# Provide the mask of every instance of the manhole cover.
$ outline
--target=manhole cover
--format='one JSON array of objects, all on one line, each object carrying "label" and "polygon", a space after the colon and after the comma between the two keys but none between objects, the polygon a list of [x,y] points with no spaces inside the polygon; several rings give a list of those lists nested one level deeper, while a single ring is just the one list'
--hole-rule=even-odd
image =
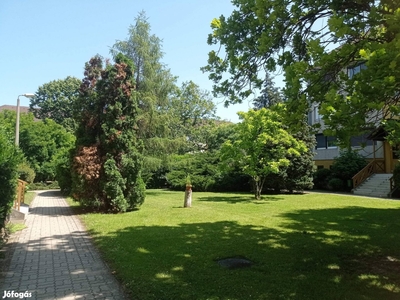
[{"label": "manhole cover", "polygon": [[253,263],[249,260],[245,258],[241,257],[232,257],[228,258],[225,258],[217,260],[218,264],[223,267],[230,269],[233,269],[250,267]]}]

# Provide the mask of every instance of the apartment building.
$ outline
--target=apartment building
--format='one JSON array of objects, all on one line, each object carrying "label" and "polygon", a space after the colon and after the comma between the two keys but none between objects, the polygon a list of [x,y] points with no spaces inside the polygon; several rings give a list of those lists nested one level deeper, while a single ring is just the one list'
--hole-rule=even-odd
[{"label": "apartment building", "polygon": [[[371,161],[375,160],[381,165],[385,173],[392,173],[395,165],[398,161],[397,154],[385,139],[386,133],[382,127],[376,121],[376,128],[367,133],[352,137],[350,143],[353,150],[357,151],[368,160]],[[314,103],[311,106],[308,116],[309,125],[320,124],[320,129],[316,136],[316,143],[314,160],[317,168],[330,168],[335,157],[339,156],[341,150],[337,145],[335,136],[325,136],[323,133],[325,126],[321,116],[319,113],[319,108],[318,104]],[[345,70],[350,78],[366,68],[364,62],[350,67]],[[373,116],[368,117],[375,117],[379,122],[379,111]]]}]

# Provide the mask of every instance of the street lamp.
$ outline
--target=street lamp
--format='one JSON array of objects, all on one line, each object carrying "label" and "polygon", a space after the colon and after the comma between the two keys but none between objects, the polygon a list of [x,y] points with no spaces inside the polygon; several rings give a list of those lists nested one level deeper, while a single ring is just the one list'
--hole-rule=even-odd
[{"label": "street lamp", "polygon": [[34,96],[34,94],[30,93],[24,93],[26,94],[19,95],[17,99],[17,105],[16,122],[16,127],[15,142],[16,146],[19,146],[19,129],[20,111],[20,101],[19,97],[22,96],[29,98],[35,97]]}]

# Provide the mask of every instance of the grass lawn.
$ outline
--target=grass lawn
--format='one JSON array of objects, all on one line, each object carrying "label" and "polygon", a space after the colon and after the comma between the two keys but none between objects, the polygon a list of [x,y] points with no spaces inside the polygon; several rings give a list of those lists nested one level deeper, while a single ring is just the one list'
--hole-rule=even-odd
[{"label": "grass lawn", "polygon": [[36,193],[32,191],[29,191],[25,194],[24,199],[24,203],[28,205],[30,205],[34,199],[36,195]]},{"label": "grass lawn", "polygon": [[[245,299],[400,299],[400,201],[325,194],[283,195],[264,196],[262,200],[256,202],[251,195],[241,194],[203,193],[193,192],[193,208],[182,208],[184,193],[149,189],[145,203],[140,210],[123,214],[106,215],[102,214],[81,214],[82,219],[104,257],[134,299]],[[220,266],[216,260],[236,256],[249,258],[254,264],[251,268],[229,269]]]}]

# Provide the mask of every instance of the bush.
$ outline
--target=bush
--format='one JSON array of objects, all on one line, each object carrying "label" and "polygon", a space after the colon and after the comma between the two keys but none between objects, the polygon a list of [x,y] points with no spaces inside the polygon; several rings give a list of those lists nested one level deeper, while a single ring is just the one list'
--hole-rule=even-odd
[{"label": "bush", "polygon": [[173,190],[184,190],[186,185],[186,179],[189,174],[190,176],[194,191],[212,191],[216,192],[233,191],[250,191],[249,176],[243,174],[243,172],[237,168],[222,171],[218,166],[219,162],[219,151],[212,151],[210,152],[189,154],[183,155],[178,155],[174,156],[170,166],[170,170],[166,175],[168,187]]},{"label": "bush", "polygon": [[349,180],[368,164],[365,158],[358,153],[354,151],[342,151],[339,157],[335,158],[334,162],[331,167],[332,177],[338,178],[345,182]]},{"label": "bush", "polygon": [[71,165],[69,157],[67,153],[65,156],[58,158],[56,168],[56,179],[59,184],[62,193],[66,195],[69,195],[71,191],[72,186]]},{"label": "bush", "polygon": [[17,170],[18,174],[18,178],[29,183],[32,183],[34,180],[36,175],[34,170],[25,162],[24,162],[20,164],[19,163]]},{"label": "bush", "polygon": [[344,190],[344,184],[343,180],[342,180],[338,178],[333,178],[329,180],[328,184],[328,188],[333,191],[340,191]]},{"label": "bush", "polygon": [[215,187],[216,181],[219,177],[220,172],[216,166],[218,161],[218,156],[214,153],[195,153],[193,154],[177,155],[173,157],[173,160],[171,164],[171,171],[166,174],[166,177],[169,188],[173,190],[184,190],[187,182],[187,176],[190,176],[193,187],[196,191],[212,191]]},{"label": "bush", "polygon": [[330,169],[322,168],[323,169],[318,169],[314,174],[314,188],[317,189],[327,189],[329,180],[331,178],[332,172]]},{"label": "bush", "polygon": [[55,189],[59,189],[60,187],[57,181],[51,181],[47,182],[40,182],[32,183],[28,185],[29,190],[44,190]]},{"label": "bush", "polygon": [[393,178],[395,187],[400,187],[400,164],[396,164],[393,171]]},{"label": "bush", "polygon": [[16,195],[16,189],[18,174],[17,170],[18,166],[22,161],[22,154],[19,149],[15,147],[9,135],[4,128],[0,127],[0,230],[4,227],[6,218],[10,211]]}]

